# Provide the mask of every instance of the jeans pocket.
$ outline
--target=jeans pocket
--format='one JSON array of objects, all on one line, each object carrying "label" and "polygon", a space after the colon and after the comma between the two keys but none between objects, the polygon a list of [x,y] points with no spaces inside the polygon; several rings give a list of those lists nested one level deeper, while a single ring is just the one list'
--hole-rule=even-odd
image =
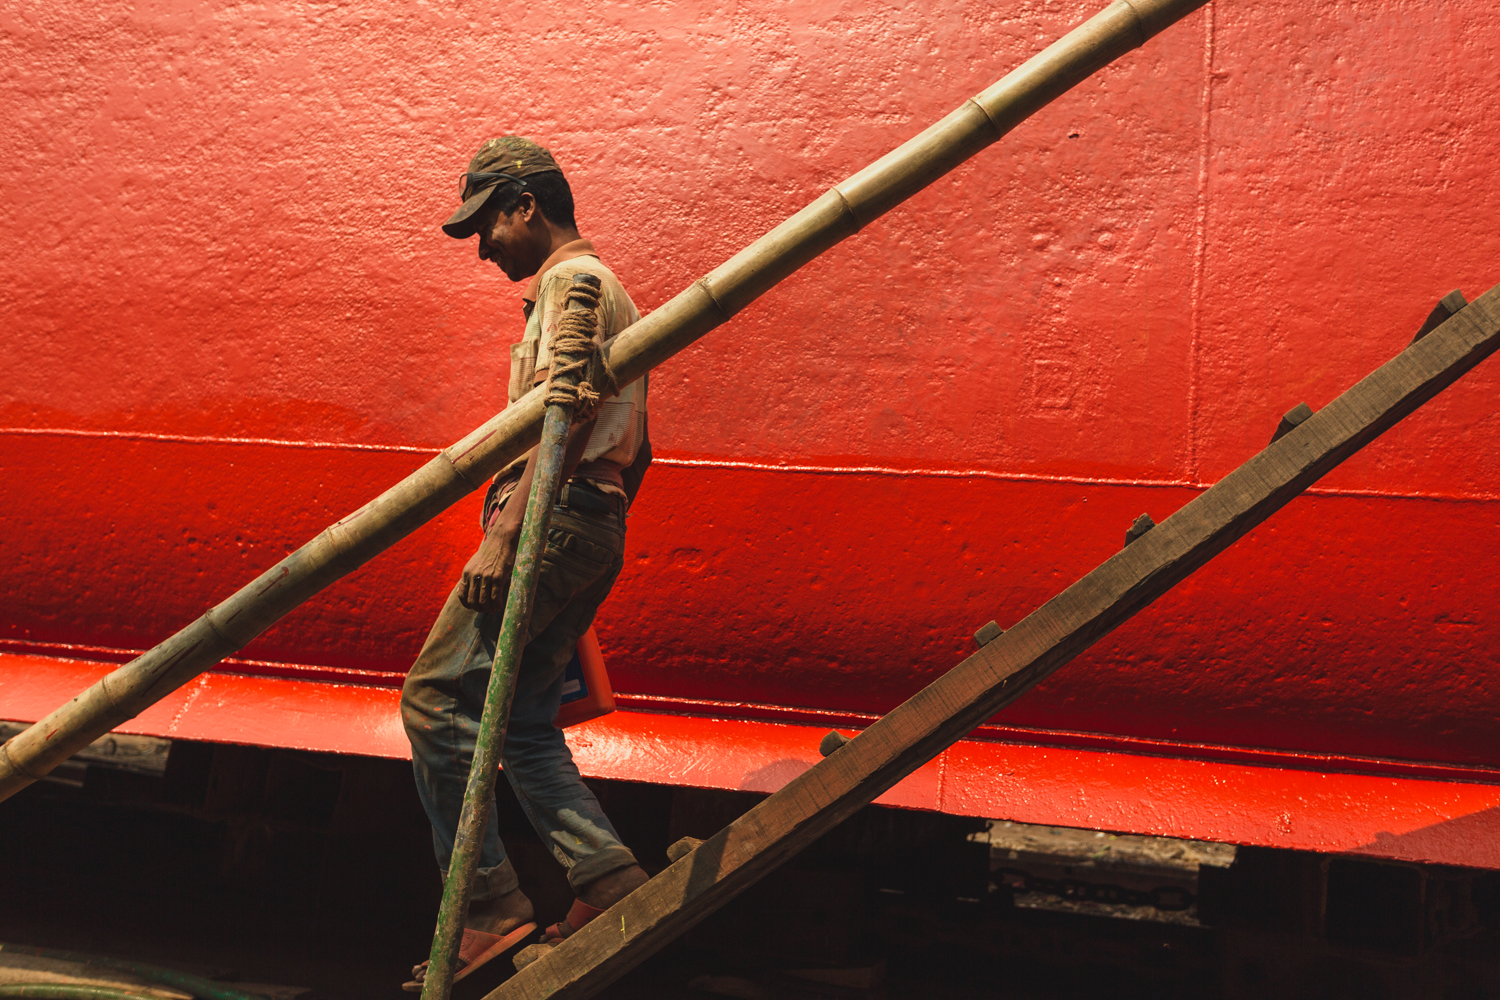
[{"label": "jeans pocket", "polygon": [[602,599],[623,564],[623,537],[607,531],[598,534],[597,538],[586,537],[562,525],[550,528],[533,607],[533,635],[545,628],[546,624],[580,598],[596,606]]},{"label": "jeans pocket", "polygon": [[552,527],[548,533],[547,558],[555,558],[564,563],[594,566],[601,568],[607,567],[622,553],[623,545],[612,544],[615,540],[607,536],[599,538],[590,538],[561,527]]}]

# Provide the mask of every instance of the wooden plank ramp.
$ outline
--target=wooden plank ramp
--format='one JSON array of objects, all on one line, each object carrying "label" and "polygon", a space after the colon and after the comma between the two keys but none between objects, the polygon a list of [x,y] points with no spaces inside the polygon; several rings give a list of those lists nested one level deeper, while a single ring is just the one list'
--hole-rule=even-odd
[{"label": "wooden plank ramp", "polygon": [[[1448,295],[1439,306],[1450,317],[1318,412],[1295,406],[1268,447],[1158,525],[1143,521],[1124,549],[812,767],[487,996],[485,1000],[531,1000],[588,998],[726,903],[1092,645],[1274,513],[1348,457],[1423,404],[1500,347],[1500,285],[1465,307],[1461,295]],[[1344,316],[1333,320],[1369,324],[1369,316]]]}]

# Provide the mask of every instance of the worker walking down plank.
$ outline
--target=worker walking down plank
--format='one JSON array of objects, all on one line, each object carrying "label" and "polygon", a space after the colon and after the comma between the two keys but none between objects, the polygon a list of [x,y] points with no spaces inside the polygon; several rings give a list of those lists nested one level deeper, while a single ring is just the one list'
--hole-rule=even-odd
[{"label": "worker walking down plank", "polygon": [[[504,771],[535,830],[565,868],[577,898],[565,920],[543,931],[542,946],[557,943],[648,879],[581,778],[555,719],[559,710],[564,670],[623,566],[625,514],[651,458],[646,429],[646,376],[576,417],[569,433],[561,495],[553,513],[501,756]],[[537,453],[535,449],[497,474],[482,505],[483,540],[451,592],[402,688],[402,718],[411,743],[418,792],[432,825],[438,864],[446,872],[450,863]],[[549,376],[553,343],[575,274],[585,272],[599,278],[598,341],[605,342],[641,318],[623,287],[577,230],[571,189],[549,151],[517,135],[486,141],[461,177],[461,206],[441,228],[456,239],[478,236],[478,257],[496,264],[512,282],[529,279],[522,296],[527,323],[522,341],[512,346],[508,398],[511,405]],[[533,936],[535,914],[498,837],[496,811],[492,800],[459,953],[458,979]],[[420,993],[427,965],[423,962],[405,988]]]}]

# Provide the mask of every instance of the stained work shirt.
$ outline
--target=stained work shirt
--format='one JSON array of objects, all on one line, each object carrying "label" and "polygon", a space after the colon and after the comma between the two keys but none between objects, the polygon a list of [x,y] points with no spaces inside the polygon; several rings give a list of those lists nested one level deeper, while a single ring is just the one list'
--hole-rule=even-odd
[{"label": "stained work shirt", "polygon": [[[561,247],[547,260],[522,294],[527,321],[522,341],[512,346],[507,403],[515,403],[535,385],[545,381],[551,364],[551,346],[575,273],[588,272],[601,280],[597,342],[603,344],[640,319],[638,311],[616,276],[602,264],[589,240],[578,240]],[[645,435],[646,403],[649,375],[644,375],[599,405],[596,424],[575,476],[590,479],[611,492],[624,492],[621,472],[635,461]],[[511,481],[518,480],[524,463],[516,462],[499,476],[502,494]]]}]

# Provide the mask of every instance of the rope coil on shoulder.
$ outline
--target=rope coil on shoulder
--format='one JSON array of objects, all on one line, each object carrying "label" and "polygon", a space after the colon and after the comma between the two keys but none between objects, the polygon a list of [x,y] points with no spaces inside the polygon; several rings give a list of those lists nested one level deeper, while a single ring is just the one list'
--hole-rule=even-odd
[{"label": "rope coil on shoulder", "polygon": [[[564,310],[551,344],[552,359],[545,403],[549,405],[560,404],[573,407],[573,423],[584,422],[594,417],[599,403],[620,391],[614,375],[595,338],[598,330],[597,309],[602,288],[597,276],[581,272],[575,275],[565,300]],[[562,377],[575,375],[578,380],[575,386]]]}]

